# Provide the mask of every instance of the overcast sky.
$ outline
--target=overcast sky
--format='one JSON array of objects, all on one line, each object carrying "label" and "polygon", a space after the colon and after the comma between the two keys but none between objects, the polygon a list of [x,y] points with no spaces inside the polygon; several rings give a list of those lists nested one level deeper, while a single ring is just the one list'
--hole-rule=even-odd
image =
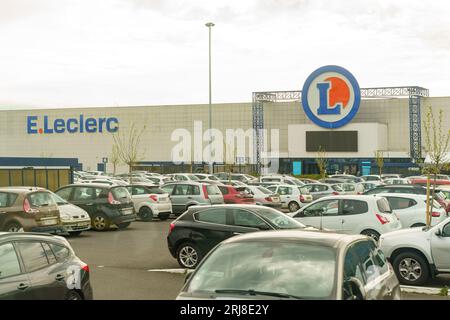
[{"label": "overcast sky", "polygon": [[208,30],[204,23],[212,21],[217,25],[212,29],[213,63],[213,102],[249,102],[253,91],[286,90],[300,90],[307,76],[319,66],[334,64],[347,68],[355,75],[361,87],[418,85],[429,88],[432,96],[450,96],[450,1],[394,0],[152,0],[0,0],[0,108],[143,105],[208,103]]}]

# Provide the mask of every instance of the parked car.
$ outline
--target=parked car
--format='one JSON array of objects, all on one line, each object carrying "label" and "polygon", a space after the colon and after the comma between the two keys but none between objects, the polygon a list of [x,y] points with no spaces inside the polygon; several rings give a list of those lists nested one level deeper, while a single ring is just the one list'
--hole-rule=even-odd
[{"label": "parked car", "polygon": [[326,196],[335,195],[339,195],[339,193],[344,191],[338,187],[334,187],[334,188],[330,185],[328,184],[317,183],[313,184],[307,184],[303,187],[306,188],[313,198],[313,200],[316,200],[322,197]]},{"label": "parked car", "polygon": [[341,184],[346,183],[352,181],[350,180],[339,178],[323,178],[325,179],[320,179],[319,182],[325,184]]},{"label": "parked car", "polygon": [[192,181],[199,182],[200,180],[196,175],[188,173],[186,174],[182,173],[178,173],[176,174],[172,174],[166,175],[175,181]]},{"label": "parked car", "polygon": [[71,184],[58,189],[55,193],[70,203],[80,207],[88,213],[91,219],[91,225],[94,230],[101,231],[109,229],[111,225],[115,225],[120,229],[127,228],[132,222],[136,220],[136,216],[131,196],[126,188],[122,186],[113,186],[98,184]]},{"label": "parked car", "polygon": [[154,176],[146,176],[146,179],[152,182],[153,184],[161,186],[172,181],[172,179],[168,177],[160,176],[152,175]]},{"label": "parked car", "polygon": [[[426,195],[427,192],[425,187],[418,185],[386,185],[384,186],[380,186],[373,189],[369,190],[364,193],[366,195],[385,193],[408,193],[413,194]],[[444,208],[448,214],[450,211],[450,200],[446,200],[445,195],[436,190],[434,195],[434,199]]]},{"label": "parked car", "polygon": [[342,174],[339,174],[335,175],[328,176],[331,178],[338,178],[346,180],[345,182],[356,183],[360,183],[364,182],[364,179],[361,179],[363,178],[352,175]]},{"label": "parked car", "polygon": [[251,185],[244,188],[245,191],[253,196],[256,204],[265,206],[277,209],[281,209],[282,205],[280,198],[280,196],[272,191],[264,187],[260,186],[255,186]]},{"label": "parked car", "polygon": [[61,224],[59,209],[50,192],[46,189],[33,187],[0,187],[0,230],[11,232],[36,232],[59,233],[66,233]]},{"label": "parked car", "polygon": [[194,174],[198,179],[202,181],[207,182],[218,184],[222,184],[219,179],[215,175],[209,174],[205,174],[197,173],[195,174]]},{"label": "parked car", "polygon": [[[426,225],[426,195],[402,194],[395,193],[395,194],[384,194],[379,194],[387,199],[391,208],[400,220],[403,227],[404,228],[422,227]],[[447,218],[446,210],[435,200],[430,199],[431,207],[431,224],[434,225],[439,223]]]},{"label": "parked car", "polygon": [[84,231],[89,230],[91,226],[91,220],[87,212],[81,208],[77,206],[71,204],[56,194],[54,193],[50,193],[59,208],[61,223],[66,232],[67,232],[72,236],[76,236],[80,235]]},{"label": "parked car", "polygon": [[222,181],[233,180],[242,182],[246,184],[259,182],[257,178],[247,174],[243,174],[231,173],[221,172],[223,173],[219,173],[213,174],[217,177]]},{"label": "parked car", "polygon": [[401,179],[404,177],[400,174],[382,174],[381,176],[382,180],[391,179]]},{"label": "parked car", "polygon": [[364,185],[361,183],[341,183],[343,184],[339,184],[340,188],[343,190],[344,194],[358,195],[364,193]]},{"label": "parked car", "polygon": [[305,204],[309,203],[313,201],[313,197],[309,192],[307,188],[303,187],[288,185],[277,185],[266,188],[276,194],[278,194],[281,200],[282,208],[287,208],[290,212],[294,212],[305,205]]},{"label": "parked car", "polygon": [[268,176],[264,176],[260,177],[259,182],[260,182],[267,185],[274,184],[293,185],[302,186],[306,183],[304,183],[295,178],[287,176],[274,175],[270,175]]},{"label": "parked car", "polygon": [[284,230],[252,233],[239,236],[223,241],[212,250],[193,273],[188,278],[177,298],[178,300],[191,299],[290,299],[383,300],[397,300],[401,298],[401,293],[399,283],[390,265],[372,239],[362,236],[358,236],[295,230]]},{"label": "parked car", "polygon": [[126,187],[131,196],[135,211],[138,217],[144,221],[152,221],[153,218],[158,218],[161,220],[167,220],[172,212],[172,206],[169,194],[156,185],[130,185]]},{"label": "parked car", "polygon": [[360,177],[365,181],[382,181],[382,179],[380,175],[364,175]]},{"label": "parked car", "polygon": [[250,194],[242,191],[242,192],[237,191],[233,186],[225,185],[218,185],[218,187],[221,192],[223,196],[224,202],[227,204],[255,204],[255,199],[254,201],[253,195]]},{"label": "parked car", "polygon": [[5,300],[89,300],[93,298],[93,292],[90,282],[89,267],[76,256],[68,241],[62,237],[45,234],[29,233],[0,233],[0,299]]},{"label": "parked car", "polygon": [[386,178],[382,181],[386,184],[389,185],[396,185],[407,184],[411,184],[411,180],[410,180],[406,178]]},{"label": "parked car", "polygon": [[369,182],[364,182],[360,183],[362,184],[364,188],[364,192],[363,194],[368,191],[380,186],[382,186],[386,185],[382,182],[378,181],[371,181]]},{"label": "parked car", "polygon": [[[450,176],[448,175],[441,174],[437,174],[436,177],[439,180],[450,180]],[[426,179],[427,177],[428,176],[424,175],[420,177],[423,179]],[[434,179],[434,175],[431,175],[431,178]]]},{"label": "parked car", "polygon": [[[434,186],[446,185],[450,185],[450,180],[444,179],[438,179],[434,180],[434,179],[431,175],[430,180],[430,184],[431,186],[436,185]],[[420,179],[409,179],[412,185],[417,185],[426,187],[427,183],[427,178],[423,178],[423,177]]]},{"label": "parked car", "polygon": [[191,181],[186,181],[182,182],[169,183],[161,187],[165,192],[169,193],[172,205],[173,214],[179,215],[186,211],[191,206],[198,205],[224,204],[224,199],[222,193],[216,185],[213,185]]},{"label": "parked car", "polygon": [[407,229],[385,234],[380,237],[379,245],[387,257],[391,262],[399,280],[402,284],[409,285],[424,285],[430,278],[442,273],[450,273],[450,218],[447,219],[436,225],[430,228],[426,227]]},{"label": "parked car", "polygon": [[302,182],[306,185],[307,184],[311,184],[320,183],[317,180],[305,178],[298,178],[296,179]]},{"label": "parked car", "polygon": [[293,218],[306,225],[321,229],[325,228],[338,232],[350,234],[361,234],[366,235],[378,240],[380,234],[401,229],[402,226],[397,216],[394,215],[388,201],[384,197],[378,196],[369,196],[359,195],[355,196],[345,195],[340,195],[321,198],[293,213],[289,214]]},{"label": "parked car", "polygon": [[234,180],[220,180],[220,182],[224,185],[230,185],[234,187],[245,187],[248,185],[240,181]]},{"label": "parked car", "polygon": [[195,268],[204,256],[215,246],[222,241],[237,234],[266,230],[301,228],[305,228],[304,225],[278,211],[273,209],[255,205],[220,205],[216,206],[199,206],[191,207],[171,224],[168,239],[168,248],[173,257],[177,259],[181,267],[188,268]]}]

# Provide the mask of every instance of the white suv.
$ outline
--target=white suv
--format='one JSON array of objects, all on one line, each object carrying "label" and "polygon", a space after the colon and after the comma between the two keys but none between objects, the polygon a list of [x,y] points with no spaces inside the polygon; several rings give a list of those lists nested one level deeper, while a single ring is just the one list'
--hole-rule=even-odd
[{"label": "white suv", "polygon": [[[399,193],[385,193],[377,195],[385,197],[388,201],[392,210],[399,218],[404,228],[418,227],[422,227],[426,225],[426,195],[403,194]],[[446,210],[435,200],[431,200],[432,207],[431,208],[431,224],[436,225],[447,218]]]},{"label": "white suv", "polygon": [[378,240],[380,235],[391,231],[400,230],[402,226],[397,216],[394,215],[386,198],[379,196],[375,196],[358,195],[354,196],[346,195],[338,195],[321,198],[302,208],[296,212],[289,215],[306,225],[321,229],[330,229],[339,232],[350,234],[361,234],[366,235]]},{"label": "white suv", "polygon": [[407,285],[424,285],[431,277],[441,273],[450,273],[450,217],[435,226],[430,228],[426,227],[407,229],[385,234],[380,237],[379,246],[386,256],[391,262],[400,282]]},{"label": "white suv", "polygon": [[267,189],[279,195],[281,200],[282,208],[287,208],[290,212],[294,212],[305,205],[305,204],[313,201],[313,197],[309,193],[308,189],[304,187],[300,186],[286,185],[275,185],[267,187]]}]

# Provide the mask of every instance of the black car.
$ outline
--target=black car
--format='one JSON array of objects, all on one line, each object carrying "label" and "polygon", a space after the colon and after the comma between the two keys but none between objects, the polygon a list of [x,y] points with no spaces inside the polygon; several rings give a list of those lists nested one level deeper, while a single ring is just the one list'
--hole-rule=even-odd
[{"label": "black car", "polygon": [[198,206],[189,207],[186,212],[170,224],[170,230],[167,238],[169,251],[182,267],[187,268],[195,268],[204,256],[214,247],[222,241],[235,235],[264,230],[295,229],[306,228],[303,224],[274,209],[255,205],[233,205]]},{"label": "black car", "polygon": [[369,190],[363,193],[365,195],[372,195],[382,193],[405,193],[409,194],[426,195],[426,188],[422,187],[423,186],[409,185],[382,185],[384,186],[379,186]]},{"label": "black car", "polygon": [[77,257],[67,240],[62,237],[39,233],[0,233],[0,299],[15,300],[33,300],[37,299],[54,300],[92,300],[93,292],[90,284],[89,267]]},{"label": "black car", "polygon": [[65,186],[54,192],[67,201],[82,208],[87,211],[91,219],[92,229],[99,231],[108,230],[112,224],[117,225],[118,229],[123,229],[129,226],[132,222],[136,220],[136,216],[131,196],[126,187],[122,186],[111,186],[103,184],[88,184],[82,183]]}]

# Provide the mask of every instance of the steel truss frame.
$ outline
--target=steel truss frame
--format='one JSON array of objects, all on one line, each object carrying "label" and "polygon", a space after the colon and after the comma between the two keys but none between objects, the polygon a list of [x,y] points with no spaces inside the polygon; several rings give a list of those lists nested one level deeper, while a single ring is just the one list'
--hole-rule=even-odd
[{"label": "steel truss frame", "polygon": [[[417,86],[404,86],[400,87],[388,87],[360,88],[361,98],[377,98],[400,97],[409,97],[409,103],[410,140],[410,158],[416,160],[422,158],[421,145],[421,116],[420,112],[421,98],[429,96],[429,90],[425,88]],[[261,155],[264,142],[263,130],[264,128],[264,102],[278,102],[301,101],[301,91],[268,91],[266,92],[253,92],[252,97],[252,117],[254,133],[254,158],[256,161],[255,170],[259,173],[261,172],[262,162]]]}]

